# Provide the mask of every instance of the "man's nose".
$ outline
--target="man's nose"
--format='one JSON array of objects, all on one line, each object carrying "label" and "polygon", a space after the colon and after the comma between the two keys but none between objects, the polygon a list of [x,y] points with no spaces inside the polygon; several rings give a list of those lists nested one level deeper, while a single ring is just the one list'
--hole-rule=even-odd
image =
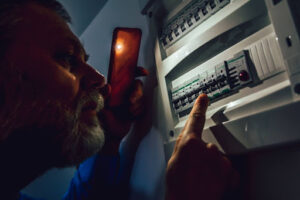
[{"label": "man's nose", "polygon": [[104,87],[105,83],[105,77],[99,72],[91,66],[87,64],[85,64],[84,69],[84,73],[81,79],[81,85],[82,89],[86,90],[93,89],[99,89],[103,87]]}]

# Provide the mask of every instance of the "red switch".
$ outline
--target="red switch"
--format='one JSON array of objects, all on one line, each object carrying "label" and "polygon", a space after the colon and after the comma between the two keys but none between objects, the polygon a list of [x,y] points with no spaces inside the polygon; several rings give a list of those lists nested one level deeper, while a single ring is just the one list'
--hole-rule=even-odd
[{"label": "red switch", "polygon": [[241,70],[239,74],[239,79],[242,81],[248,81],[249,79],[249,75],[247,71],[243,70]]}]

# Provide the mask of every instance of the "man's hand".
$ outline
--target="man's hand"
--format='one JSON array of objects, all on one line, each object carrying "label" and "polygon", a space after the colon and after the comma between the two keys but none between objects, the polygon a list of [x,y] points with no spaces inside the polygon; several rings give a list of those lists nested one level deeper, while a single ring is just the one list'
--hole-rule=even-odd
[{"label": "man's hand", "polygon": [[[130,91],[128,98],[122,106],[116,108],[106,107],[99,113],[99,117],[103,123],[104,128],[106,132],[106,139],[105,144],[103,148],[102,153],[113,154],[117,154],[118,152],[119,145],[124,136],[128,133],[133,122],[137,117],[141,116],[144,110],[143,91],[143,84],[141,80],[136,79],[133,84],[133,86]],[[136,73],[136,77],[144,76],[148,76],[148,71],[141,67],[137,67]],[[110,87],[108,86],[107,90],[110,90]],[[103,93],[111,93],[108,91]]]},{"label": "man's hand", "polygon": [[203,94],[198,97],[183,130],[182,131],[177,140],[173,154],[168,163],[166,175],[166,185],[167,189],[166,194],[166,200],[214,200],[221,199],[226,190],[233,186],[238,176],[231,166],[231,162],[218,150],[216,146],[203,142],[201,138],[205,120],[205,115],[208,104],[208,100],[207,95]]}]

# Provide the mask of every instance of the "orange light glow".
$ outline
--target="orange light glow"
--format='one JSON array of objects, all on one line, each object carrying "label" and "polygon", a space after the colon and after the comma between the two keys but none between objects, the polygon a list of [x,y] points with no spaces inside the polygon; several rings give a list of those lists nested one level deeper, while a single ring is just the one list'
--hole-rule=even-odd
[{"label": "orange light glow", "polygon": [[124,49],[126,45],[126,40],[124,39],[126,39],[124,36],[122,37],[117,38],[115,45],[115,53],[119,56],[126,50]]},{"label": "orange light glow", "polygon": [[120,44],[117,44],[116,46],[117,50],[120,50],[124,47]]}]

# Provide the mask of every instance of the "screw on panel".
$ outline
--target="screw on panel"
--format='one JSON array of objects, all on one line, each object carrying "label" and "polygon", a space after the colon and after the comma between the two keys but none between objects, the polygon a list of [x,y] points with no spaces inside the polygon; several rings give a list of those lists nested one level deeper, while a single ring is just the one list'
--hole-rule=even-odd
[{"label": "screw on panel", "polygon": [[294,92],[298,94],[300,94],[300,83],[297,83],[294,87]]},{"label": "screw on panel", "polygon": [[274,6],[282,1],[283,0],[273,0],[273,2]]},{"label": "screw on panel", "polygon": [[286,38],[286,42],[288,47],[291,47],[292,45],[292,39],[291,38],[293,37],[289,36],[287,37]]},{"label": "screw on panel", "polygon": [[170,136],[173,137],[175,136],[173,135],[175,135],[173,130],[172,129],[169,133]]}]

